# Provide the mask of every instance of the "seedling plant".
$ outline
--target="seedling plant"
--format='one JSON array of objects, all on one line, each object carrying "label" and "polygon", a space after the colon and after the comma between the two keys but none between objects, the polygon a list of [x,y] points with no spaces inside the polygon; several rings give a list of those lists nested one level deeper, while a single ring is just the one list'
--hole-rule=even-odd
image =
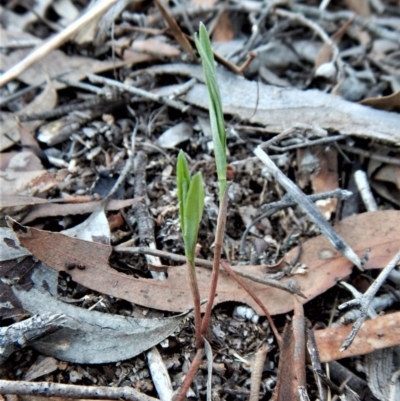
[{"label": "seedling plant", "polygon": [[186,159],[182,151],[178,154],[177,169],[177,183],[179,203],[180,224],[185,247],[189,278],[194,304],[196,339],[197,353],[192,363],[191,367],[181,388],[178,400],[184,399],[186,393],[196,373],[204,353],[203,337],[207,331],[216,291],[227,212],[227,187],[226,134],[223,115],[221,98],[217,82],[215,64],[210,42],[207,31],[204,25],[200,22],[199,37],[195,36],[195,43],[201,58],[210,104],[209,111],[219,187],[219,211],[216,230],[213,267],[210,290],[205,313],[201,320],[200,303],[200,297],[194,260],[195,256],[198,233],[204,207],[204,186],[201,173],[197,173],[191,178]]}]

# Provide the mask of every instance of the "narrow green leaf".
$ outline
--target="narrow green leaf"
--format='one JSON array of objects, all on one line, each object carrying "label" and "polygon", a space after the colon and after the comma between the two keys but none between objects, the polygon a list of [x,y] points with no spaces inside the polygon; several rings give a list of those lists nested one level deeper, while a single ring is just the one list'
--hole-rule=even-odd
[{"label": "narrow green leaf", "polygon": [[220,198],[221,200],[226,188],[226,171],[227,167],[226,158],[226,131],[225,129],[221,98],[217,82],[215,64],[211,45],[205,25],[200,22],[199,33],[199,38],[195,35],[195,42],[202,61],[204,74],[209,96],[210,104],[210,120],[213,139],[218,178],[220,187]]},{"label": "narrow green leaf", "polygon": [[204,206],[204,199],[205,195],[204,190],[204,185],[201,173],[196,173],[192,178],[186,200],[184,210],[185,230],[184,228],[183,234],[185,245],[185,250],[187,259],[192,262],[194,261],[195,253],[195,247],[197,242],[199,226],[202,218]]},{"label": "narrow green leaf", "polygon": [[185,205],[190,184],[190,174],[188,166],[186,159],[182,150],[179,153],[177,161],[177,173],[176,171],[177,181],[178,197],[179,201],[180,221],[182,233],[184,233],[185,227],[185,218],[184,220],[185,212]]}]

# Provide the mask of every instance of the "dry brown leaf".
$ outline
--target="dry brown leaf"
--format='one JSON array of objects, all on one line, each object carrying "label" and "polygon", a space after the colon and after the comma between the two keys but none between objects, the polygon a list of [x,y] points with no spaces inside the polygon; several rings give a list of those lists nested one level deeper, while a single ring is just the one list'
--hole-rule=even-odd
[{"label": "dry brown leaf", "polygon": [[295,375],[293,363],[292,364],[294,353],[294,343],[293,330],[290,324],[287,324],[284,329],[282,336],[282,347],[278,369],[277,382],[273,397],[274,401],[294,400],[297,399],[297,392],[294,392],[292,383],[295,383]]},{"label": "dry brown leaf", "polygon": [[280,347],[281,351],[278,369],[277,384],[273,396],[273,401],[298,400],[299,387],[305,389],[306,385],[305,350],[305,323],[303,306],[295,299],[295,310],[292,323],[285,326],[283,337],[283,341]]},{"label": "dry brown leaf", "polygon": [[369,18],[371,15],[371,11],[370,7],[369,0],[345,0],[345,4],[346,4],[348,8],[356,13],[361,17],[365,18]]},{"label": "dry brown leaf", "polygon": [[[301,161],[310,154],[318,160],[318,168],[316,172],[312,172],[309,178],[311,182],[314,195],[315,194],[331,191],[339,187],[338,174],[338,158],[337,151],[334,147],[327,148],[324,146],[315,146],[309,149],[298,149],[298,160],[300,160],[299,166],[301,165]],[[324,215],[327,220],[330,220],[332,213],[336,212],[337,202],[337,198],[332,198],[315,202],[318,208]]]},{"label": "dry brown leaf", "polygon": [[[40,260],[57,271],[65,271],[68,263],[81,264],[87,268],[69,270],[73,280],[91,289],[151,308],[172,311],[185,311],[191,302],[191,295],[186,265],[169,268],[168,280],[137,279],[118,272],[109,266],[108,261],[112,248],[109,246],[68,237],[62,234],[44,231],[22,226],[10,220],[10,227],[13,228],[21,244]],[[349,217],[335,226],[336,230],[361,257],[369,247],[371,251],[365,269],[380,268],[388,263],[400,247],[400,211],[376,211]],[[307,264],[307,274],[295,277],[296,282],[307,299],[302,299],[303,304],[322,293],[350,274],[352,270],[351,263],[334,250],[326,238],[319,236],[304,243],[300,263]],[[293,309],[293,297],[286,292],[246,280],[257,294],[271,314],[285,313]],[[218,285],[216,303],[231,301],[241,302],[250,305],[260,316],[264,313],[243,288],[227,275],[221,273]],[[211,271],[198,266],[197,271],[201,297],[206,298],[209,290]],[[261,276],[265,275],[265,266],[240,266],[243,271]],[[285,260],[290,264],[295,258],[299,249],[295,248],[287,254]],[[286,278],[282,282],[293,281],[293,278]]]},{"label": "dry brown leaf", "polygon": [[[119,68],[127,63],[124,61],[101,61],[97,59],[87,57],[67,55],[59,50],[55,50],[39,61],[26,71],[18,76],[18,79],[29,85],[37,85],[45,81],[47,76],[54,77],[59,76],[65,79],[78,81],[86,77],[86,73],[100,73],[115,68]],[[7,56],[0,54],[0,64],[3,70],[8,70],[32,52],[30,49],[21,49],[13,52]],[[58,81],[54,81],[54,85],[56,89],[64,88],[66,85]]]},{"label": "dry brown leaf", "polygon": [[[37,120],[21,123],[18,122],[17,117],[22,114],[34,114],[44,112],[51,110],[56,106],[58,98],[55,88],[52,82],[48,82],[43,92],[24,108],[17,113],[11,113],[5,112],[1,113],[3,120],[0,125],[0,152],[12,146],[20,140],[20,133],[21,129],[33,133],[36,128],[41,125],[41,121]],[[42,74],[43,78],[40,82],[46,79],[45,75]]]},{"label": "dry brown leaf", "polygon": [[378,97],[374,98],[368,98],[361,101],[358,103],[365,105],[378,109],[390,111],[399,111],[400,113],[400,91],[397,91],[397,92],[387,96]]},{"label": "dry brown leaf", "polygon": [[228,42],[233,40],[234,39],[234,35],[232,23],[228,13],[226,11],[221,14],[221,15],[215,28],[212,34],[212,40],[218,42]]},{"label": "dry brown leaf", "polygon": [[[97,201],[80,203],[73,203],[67,204],[55,203],[53,199],[51,204],[37,204],[27,216],[23,219],[23,224],[26,224],[39,218],[48,217],[72,215],[88,214],[93,212],[101,205],[101,201]],[[137,202],[137,197],[132,199],[120,200],[111,200],[106,204],[105,210],[110,211],[120,210]]]},{"label": "dry brown leaf", "polygon": [[[315,69],[316,69],[322,65],[331,61],[332,54],[332,50],[328,44],[324,43],[321,47],[316,57],[314,65]],[[354,19],[354,17],[346,21],[331,37],[332,41],[337,44],[339,44],[345,34],[347,29]]]},{"label": "dry brown leaf", "polygon": [[49,173],[45,170],[41,170],[37,171],[30,171],[26,172],[10,171],[5,172],[0,175],[0,183],[1,189],[4,193],[11,194],[32,195],[43,194],[59,182],[59,181],[56,177],[55,173]]},{"label": "dry brown leaf", "polygon": [[137,40],[133,42],[131,48],[136,52],[149,54],[155,56],[159,58],[168,57],[173,57],[171,58],[179,57],[181,53],[179,49],[171,45],[160,40],[154,39],[148,39],[146,40]]},{"label": "dry brown leaf", "polygon": [[180,28],[174,17],[172,15],[159,0],[155,0],[155,2],[160,11],[168,25],[171,32],[175,39],[179,44],[184,51],[191,56],[194,61],[196,55],[194,50],[192,46],[187,38]]},{"label": "dry brown leaf", "polygon": [[352,326],[351,324],[346,326],[338,327],[331,327],[321,330],[315,330],[314,333],[318,349],[321,362],[328,362],[354,356],[367,354],[380,349],[400,345],[400,311],[382,316],[380,316],[375,319],[365,321],[361,327],[351,346],[341,353],[339,350],[343,343],[350,333]]}]

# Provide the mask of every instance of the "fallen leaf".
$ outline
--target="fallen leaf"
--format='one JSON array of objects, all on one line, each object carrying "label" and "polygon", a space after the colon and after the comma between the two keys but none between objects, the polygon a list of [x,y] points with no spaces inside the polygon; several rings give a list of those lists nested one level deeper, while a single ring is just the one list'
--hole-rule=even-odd
[{"label": "fallen leaf", "polygon": [[[322,65],[331,61],[332,55],[332,49],[328,44],[324,43],[319,50],[315,60],[314,65],[315,69],[317,69]],[[354,17],[346,21],[331,37],[332,41],[336,44],[340,43],[348,27],[350,26],[354,19]]]},{"label": "fallen leaf", "polygon": [[[263,125],[271,132],[281,132],[285,129],[293,126],[299,122],[326,129],[338,131],[342,134],[371,139],[392,144],[400,144],[399,119],[398,114],[380,110],[376,110],[344,100],[337,96],[323,93],[317,90],[302,91],[294,88],[283,88],[266,85],[258,82],[250,81],[222,69],[217,69],[217,80],[219,85],[224,113],[237,116],[242,120],[247,120],[251,123]],[[209,108],[206,85],[199,83],[191,88],[182,98],[191,104],[205,109]],[[203,81],[202,70],[196,66],[176,65],[163,66],[163,72],[195,77]],[[148,73],[155,73],[157,68],[147,68]]]},{"label": "fallen leaf", "polygon": [[[50,232],[22,226],[9,218],[8,223],[15,233],[21,244],[37,258],[57,271],[67,271],[67,263],[80,264],[86,268],[68,270],[73,280],[91,289],[151,308],[180,312],[185,311],[191,303],[191,295],[186,265],[170,267],[167,280],[161,281],[151,279],[135,278],[116,271],[109,266],[108,259],[112,250],[110,246],[69,237],[59,233]],[[336,225],[335,229],[361,257],[368,249],[372,249],[365,266],[366,269],[381,268],[387,264],[400,247],[400,212],[392,210],[365,213],[349,217]],[[304,243],[300,261],[307,266],[307,274],[286,278],[281,281],[286,284],[295,281],[306,298],[301,301],[305,303],[333,286],[340,280],[348,276],[352,270],[352,264],[335,251],[325,237],[319,236]],[[285,313],[293,309],[293,297],[286,292],[261,284],[246,280],[257,294],[271,314]],[[259,315],[264,313],[243,288],[227,275],[221,273],[218,285],[216,303],[231,301],[241,302],[250,305]],[[197,271],[201,299],[207,297],[210,283],[211,271],[198,266]],[[265,266],[239,266],[245,272],[265,276]],[[284,258],[289,263],[295,259],[299,249],[294,248]]]},{"label": "fallen leaf", "polygon": [[212,34],[212,40],[216,42],[229,42],[233,40],[234,38],[234,33],[232,23],[228,13],[225,10],[220,16],[218,20],[218,22]]},{"label": "fallen leaf", "polygon": [[[102,61],[88,57],[67,55],[60,50],[56,50],[40,60],[23,73],[17,78],[28,85],[38,85],[45,81],[47,75],[52,78],[57,77],[74,81],[78,81],[85,78],[87,73],[100,73],[115,68],[119,68],[127,63],[124,61]],[[3,70],[7,70],[15,65],[29,54],[32,50],[19,49],[6,56],[0,53],[0,64]],[[54,81],[54,88],[59,89],[64,88],[66,85],[59,81]]]},{"label": "fallen leaf", "polygon": [[339,327],[331,327],[321,330],[314,330],[315,337],[321,362],[328,362],[354,356],[367,354],[375,351],[379,349],[400,345],[400,312],[396,312],[381,316],[374,319],[365,321],[362,325],[353,342],[344,352],[339,351],[343,343],[350,333],[352,326],[351,324]]},{"label": "fallen leaf", "polygon": [[[48,204],[49,201],[44,200],[38,203],[45,203],[43,204],[37,204],[27,216],[23,220],[22,224],[26,224],[39,218],[60,216],[75,215],[86,214],[94,212],[94,210],[100,206],[101,201],[97,201],[80,203],[69,203],[65,204],[57,203],[53,203],[57,199]],[[138,201],[137,197],[132,199],[120,200],[110,200],[107,204],[105,208],[108,211],[116,211],[132,205]],[[1,196],[0,198],[0,205],[1,203]]]},{"label": "fallen leaf", "polygon": [[[2,112],[1,115],[3,121],[0,125],[0,152],[14,145],[20,140],[20,125],[27,131],[33,133],[36,128],[42,124],[42,121],[37,120],[20,123],[18,121],[18,116],[22,114],[33,114],[45,112],[53,109],[57,103],[57,93],[53,84],[54,83],[48,82],[45,88],[39,96],[38,96],[23,109],[16,113]],[[45,80],[45,74],[42,72],[43,77],[39,83]]]},{"label": "fallen leaf", "polygon": [[22,307],[32,315],[47,313],[63,314],[66,323],[56,332],[35,340],[31,345],[43,354],[52,356],[58,359],[79,363],[86,363],[93,364],[114,362],[131,358],[159,343],[174,332],[186,316],[188,312],[168,318],[145,318],[141,319],[92,311],[65,303],[50,295],[45,289],[49,285],[46,280],[46,270],[50,270],[45,266],[39,266],[32,275],[35,287],[27,291],[14,287],[13,291],[21,303]]},{"label": "fallen leaf", "polygon": [[345,0],[345,4],[346,4],[348,8],[356,13],[361,17],[365,18],[369,18],[371,15],[371,11],[370,7],[369,0]]},{"label": "fallen leaf", "polygon": [[10,194],[33,195],[39,194],[43,194],[57,184],[59,181],[54,173],[49,173],[43,169],[38,171],[21,172],[15,171],[6,171],[0,175],[0,185],[3,192]]},{"label": "fallen leaf", "polygon": [[294,313],[291,324],[287,324],[285,327],[280,348],[281,352],[279,361],[277,383],[273,396],[273,401],[299,400],[298,396],[300,389],[306,389],[306,369],[305,365],[306,361],[305,352],[306,348],[305,343],[305,322],[303,306],[297,299],[294,299]]},{"label": "fallen leaf", "polygon": [[368,98],[361,101],[358,103],[365,105],[378,109],[390,111],[399,111],[400,113],[400,91],[397,91],[397,92],[387,96],[378,97],[374,98]]},{"label": "fallen leaf", "polygon": [[160,40],[154,39],[148,39],[146,40],[136,40],[132,43],[131,47],[133,51],[140,53],[144,53],[149,54],[158,58],[170,57],[173,58],[179,57],[181,53],[179,49],[171,45]]},{"label": "fallen leaf", "polygon": [[185,122],[182,122],[168,129],[160,135],[156,142],[157,145],[163,148],[170,149],[174,148],[181,143],[190,139],[193,135],[193,130],[191,125]]},{"label": "fallen leaf", "polygon": [[[337,151],[334,147],[318,146],[305,149],[298,149],[297,153],[298,167],[302,166],[302,162],[310,155],[316,159],[318,165],[317,170],[309,173],[306,181],[306,185],[302,184],[300,188],[304,188],[310,180],[314,194],[331,191],[336,189],[339,187],[338,166],[338,158]],[[327,220],[330,220],[332,213],[336,212],[337,202],[337,198],[332,198],[328,199],[322,200],[316,202],[316,205]]]},{"label": "fallen leaf", "polygon": [[175,39],[179,44],[184,51],[191,56],[194,61],[196,57],[196,54],[192,46],[189,41],[185,35],[182,31],[175,19],[169,11],[165,6],[165,5],[158,0],[155,0],[155,3],[160,11],[162,15],[167,23],[170,30]]}]

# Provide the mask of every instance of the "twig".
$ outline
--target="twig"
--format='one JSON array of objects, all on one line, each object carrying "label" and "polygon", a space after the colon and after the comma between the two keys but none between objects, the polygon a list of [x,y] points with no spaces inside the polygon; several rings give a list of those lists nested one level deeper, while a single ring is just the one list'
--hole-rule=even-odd
[{"label": "twig", "polygon": [[117,400],[121,399],[129,401],[158,401],[157,399],[143,394],[131,387],[112,387],[84,386],[44,382],[10,381],[12,380],[0,380],[0,394],[31,395],[49,397],[78,398],[101,399],[110,399]]},{"label": "twig", "polygon": [[[296,149],[307,147],[315,146],[329,143],[334,142],[345,139],[345,138],[349,136],[343,135],[337,135],[333,136],[328,136],[326,137],[313,140],[305,140],[304,142],[284,147],[280,147],[272,145],[267,146],[272,150],[279,152],[285,152]],[[266,147],[263,144],[259,146]]]},{"label": "twig", "polygon": [[228,202],[228,192],[227,187],[221,200],[217,221],[216,233],[215,238],[214,254],[212,274],[209,295],[205,313],[203,319],[201,330],[202,335],[205,336],[208,328],[216,291],[218,280],[220,262],[226,223]]},{"label": "twig", "polygon": [[257,147],[254,152],[259,159],[267,166],[269,171],[283,188],[298,202],[300,207],[306,212],[311,220],[319,227],[321,231],[330,241],[335,248],[356,266],[363,271],[361,259],[357,255],[345,242],[342,238],[332,227],[326,220],[318,209],[304,193],[287,177],[281,171],[273,162],[265,152],[259,147]]},{"label": "twig", "polygon": [[[295,11],[314,18],[322,19],[328,21],[333,21],[348,20],[354,16],[354,12],[350,11],[345,11],[331,12],[324,10],[325,11],[318,10],[318,8],[302,4],[297,3],[292,5],[292,9]],[[367,30],[375,36],[382,38],[387,39],[396,43],[400,43],[400,38],[398,32],[390,30],[383,28],[376,24],[373,20],[360,17],[361,16],[355,16],[354,22],[362,28]]]},{"label": "twig", "polygon": [[[243,254],[245,253],[245,242],[249,233],[251,229],[257,222],[274,214],[280,210],[290,207],[296,206],[297,204],[295,200],[287,194],[280,200],[282,201],[275,202],[262,206],[262,210],[268,208],[268,211],[267,211],[252,221],[243,234],[241,239],[240,248],[240,253]],[[323,200],[335,197],[341,199],[346,199],[352,195],[350,191],[339,189],[335,190],[306,196],[312,201],[315,202],[319,200]]]},{"label": "twig", "polygon": [[22,114],[18,116],[19,121],[23,122],[35,120],[44,120],[56,118],[63,116],[71,112],[86,110],[90,109],[90,110],[98,108],[104,106],[109,106],[113,104],[117,105],[121,104],[127,100],[115,98],[116,99],[108,99],[104,97],[95,97],[80,103],[63,105],[56,108],[39,113],[27,114]]},{"label": "twig", "polygon": [[258,401],[259,399],[260,386],[262,374],[266,357],[269,347],[265,342],[261,348],[257,351],[255,355],[251,372],[251,380],[250,378],[251,385],[249,401]]},{"label": "twig", "polygon": [[159,103],[165,104],[169,106],[179,110],[182,112],[186,112],[189,110],[189,106],[180,101],[167,98],[135,87],[130,85],[119,82],[118,81],[106,78],[93,74],[86,74],[89,80],[94,83],[98,83],[121,89],[125,91],[152,101]]},{"label": "twig", "polygon": [[292,319],[292,323],[294,344],[293,362],[294,366],[294,371],[297,382],[298,392],[303,394],[307,394],[306,389],[306,369],[305,365],[306,361],[306,356],[305,323],[304,310],[303,306],[295,296],[294,299],[294,314]]},{"label": "twig", "polygon": [[318,389],[318,396],[321,401],[326,401],[327,395],[327,391],[326,387],[322,382],[318,373],[317,372],[322,370],[322,366],[320,361],[318,349],[317,347],[313,330],[307,330],[307,347],[311,362],[313,371],[314,373],[314,377],[316,381]]},{"label": "twig", "polygon": [[[292,285],[288,287],[277,280],[262,277],[249,273],[243,272],[243,266],[231,266],[237,275],[259,283],[271,286],[305,298],[304,294],[297,288]],[[135,254],[147,254],[165,258],[178,262],[186,263],[186,258],[185,256],[154,249],[143,247],[124,247],[120,245],[113,248],[115,252],[121,252]],[[198,258],[195,258],[195,265],[210,269],[213,267],[213,262]],[[224,271],[225,270],[220,267],[220,270]]]},{"label": "twig", "polygon": [[387,278],[390,273],[396,266],[400,260],[400,252],[398,252],[385,268],[381,272],[374,282],[369,288],[362,296],[357,299],[352,300],[345,303],[339,306],[339,310],[343,310],[344,308],[358,306],[361,312],[361,316],[355,322],[349,335],[341,347],[340,351],[346,350],[351,344],[358,332],[362,324],[366,318],[369,308],[370,304],[376,293]]},{"label": "twig", "polygon": [[260,307],[263,311],[266,317],[277,340],[279,347],[282,343],[282,339],[273,321],[271,316],[266,308],[262,302],[251,288],[243,281],[229,265],[228,263],[221,259],[221,266],[243,287],[254,300]]},{"label": "twig", "polygon": [[375,160],[394,165],[400,166],[400,162],[399,158],[381,155],[381,154],[374,153],[374,152],[345,145],[339,145],[341,149],[349,153],[360,155]]},{"label": "twig", "polygon": [[166,367],[157,348],[153,346],[147,353],[147,358],[148,364],[152,379],[157,391],[160,401],[169,401],[172,399],[173,391],[172,384]]},{"label": "twig", "polygon": [[54,36],[13,67],[0,76],[0,87],[1,87],[17,77],[38,61],[60,46],[77,32],[81,28],[97,17],[104,13],[111,6],[119,0],[104,0],[99,2],[66,28],[62,31]]},{"label": "twig", "polygon": [[339,50],[336,44],[326,33],[319,25],[300,14],[291,12],[281,9],[276,9],[275,12],[278,16],[285,17],[297,21],[311,29],[318,34],[325,44],[331,49],[332,55],[332,61],[338,66],[339,77],[343,76],[343,63],[339,56]]},{"label": "twig", "polygon": [[[146,201],[147,197],[146,175],[147,157],[143,151],[139,151],[135,157],[134,162],[134,173],[135,177],[134,186],[134,196],[142,197],[143,201],[133,205],[133,209],[136,220],[141,245],[145,245],[155,249],[156,247],[156,243],[154,235],[154,224],[153,219],[149,212]],[[158,257],[150,256],[146,256],[147,262],[153,265],[162,265]],[[163,281],[166,277],[165,274],[161,272],[160,273],[152,272],[153,277]]]}]

